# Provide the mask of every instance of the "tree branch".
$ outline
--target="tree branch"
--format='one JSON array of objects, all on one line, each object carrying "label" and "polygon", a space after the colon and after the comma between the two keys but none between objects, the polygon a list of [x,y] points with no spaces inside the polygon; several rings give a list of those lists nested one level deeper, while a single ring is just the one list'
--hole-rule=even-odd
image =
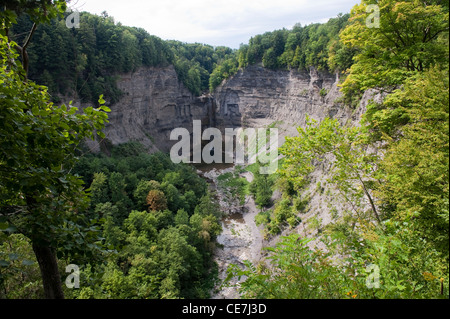
[{"label": "tree branch", "polygon": [[358,178],[360,181],[363,187],[364,192],[370,203],[372,210],[373,211],[376,218],[379,224],[381,225],[381,220],[378,213],[372,198],[359,174],[357,174]]},{"label": "tree branch", "polygon": [[27,51],[27,48],[30,43],[31,39],[35,32],[37,27],[37,24],[35,23],[34,22],[31,30],[29,34],[25,40],[23,45],[21,46],[23,47],[18,46],[21,54],[22,59],[23,67],[25,71],[25,79],[29,78],[28,77],[29,65],[29,59]]}]

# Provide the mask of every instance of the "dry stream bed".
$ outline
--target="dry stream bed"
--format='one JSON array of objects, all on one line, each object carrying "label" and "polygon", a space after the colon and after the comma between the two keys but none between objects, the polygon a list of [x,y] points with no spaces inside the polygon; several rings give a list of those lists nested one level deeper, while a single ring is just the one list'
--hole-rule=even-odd
[{"label": "dry stream bed", "polygon": [[[227,276],[227,269],[231,263],[242,267],[244,261],[248,260],[254,263],[260,260],[263,243],[263,238],[259,229],[255,222],[255,217],[258,213],[254,200],[251,196],[247,195],[243,205],[236,199],[230,201],[222,189],[218,185],[218,177],[223,174],[234,171],[233,167],[229,168],[214,168],[209,171],[201,171],[200,174],[205,178],[209,180],[211,186],[217,193],[221,208],[224,213],[222,220],[222,232],[217,238],[217,247],[215,251],[215,260],[219,267],[219,278],[222,282]],[[240,297],[235,287],[219,287],[213,292],[212,299],[235,299]],[[246,178],[249,183],[253,180],[253,173],[246,172],[239,175]],[[237,279],[233,277],[231,284],[237,283]]]}]

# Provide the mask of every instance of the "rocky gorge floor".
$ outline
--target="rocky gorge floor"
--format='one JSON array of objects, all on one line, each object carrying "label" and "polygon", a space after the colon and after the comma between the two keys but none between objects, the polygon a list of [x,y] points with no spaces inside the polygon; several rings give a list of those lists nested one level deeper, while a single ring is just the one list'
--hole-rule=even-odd
[{"label": "rocky gorge floor", "polygon": [[[227,269],[232,264],[242,267],[245,260],[255,263],[259,261],[261,257],[261,252],[263,245],[263,237],[260,230],[255,222],[255,217],[258,213],[254,200],[251,196],[247,195],[243,205],[235,198],[230,200],[224,190],[217,186],[218,182],[217,178],[221,175],[229,172],[233,172],[234,168],[228,168],[224,169],[213,169],[207,172],[202,172],[202,176],[209,180],[213,188],[215,188],[220,205],[224,214],[222,221],[222,232],[217,238],[217,247],[215,253],[215,259],[219,268],[219,280],[222,282],[227,276]],[[239,294],[235,286],[238,282],[237,278],[233,278],[227,285],[218,285],[212,295],[212,299],[234,299],[239,298]],[[249,183],[253,180],[253,173],[246,172],[239,175],[246,178]]]}]

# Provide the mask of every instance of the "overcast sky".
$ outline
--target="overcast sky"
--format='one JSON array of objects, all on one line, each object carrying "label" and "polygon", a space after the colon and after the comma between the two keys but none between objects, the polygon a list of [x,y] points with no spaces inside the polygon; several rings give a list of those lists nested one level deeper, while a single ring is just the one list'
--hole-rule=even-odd
[{"label": "overcast sky", "polygon": [[72,6],[79,11],[87,11],[94,14],[99,14],[103,11],[107,11],[109,15],[114,17],[116,22],[120,22],[124,25],[144,28],[151,34],[166,40],[177,40],[185,42],[198,42],[218,46],[223,45],[238,49],[241,43],[247,43],[252,36],[266,32],[284,28],[290,29],[297,23],[305,24],[324,22],[340,13],[349,13],[351,9],[360,0],[164,0],[160,1],[144,0],[72,0]]}]

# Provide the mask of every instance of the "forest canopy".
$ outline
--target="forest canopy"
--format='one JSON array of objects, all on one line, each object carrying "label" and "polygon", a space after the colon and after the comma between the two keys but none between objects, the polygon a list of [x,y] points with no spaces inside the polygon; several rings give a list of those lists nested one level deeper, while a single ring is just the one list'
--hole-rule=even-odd
[{"label": "forest canopy", "polygon": [[[66,23],[67,13],[62,17],[54,18],[47,24],[40,24],[36,29],[28,49],[30,62],[29,76],[38,83],[47,86],[55,101],[59,101],[60,96],[78,96],[84,102],[96,102],[99,95],[103,94],[108,104],[113,104],[119,100],[122,94],[116,84],[116,78],[119,74],[136,71],[139,67],[165,67],[173,64],[181,82],[195,95],[199,95],[208,90],[210,74],[218,63],[234,53],[232,49],[224,47],[214,47],[203,44],[191,44],[174,41],[164,41],[141,28],[123,26],[105,12],[99,16],[81,11],[79,28],[67,28]],[[11,39],[17,42],[22,42],[34,24],[28,14],[23,14],[18,17],[17,22],[11,30],[9,35]]]},{"label": "forest canopy", "polygon": [[[349,16],[341,14],[324,24],[313,24],[305,26],[298,24],[291,30],[283,29],[252,37],[248,44],[242,44],[238,51],[223,46],[215,47],[205,44],[174,41],[165,41],[140,28],[128,27],[118,23],[105,11],[100,16],[84,12],[80,13],[80,28],[67,28],[65,19],[68,15],[51,19],[50,24],[40,24],[36,29],[29,47],[30,71],[30,78],[48,87],[54,100],[58,101],[61,96],[79,96],[83,102],[95,102],[99,95],[103,94],[108,105],[113,104],[120,99],[122,92],[117,88],[116,79],[118,74],[135,71],[140,67],[162,67],[173,65],[181,82],[195,95],[211,92],[225,79],[233,75],[240,69],[252,64],[261,63],[268,69],[290,69],[307,70],[310,66],[329,71],[345,71],[351,66],[353,57],[357,49],[349,48],[339,41],[339,32],[346,26]],[[10,38],[17,42],[22,42],[34,23],[27,14],[21,14],[10,32]]]}]

